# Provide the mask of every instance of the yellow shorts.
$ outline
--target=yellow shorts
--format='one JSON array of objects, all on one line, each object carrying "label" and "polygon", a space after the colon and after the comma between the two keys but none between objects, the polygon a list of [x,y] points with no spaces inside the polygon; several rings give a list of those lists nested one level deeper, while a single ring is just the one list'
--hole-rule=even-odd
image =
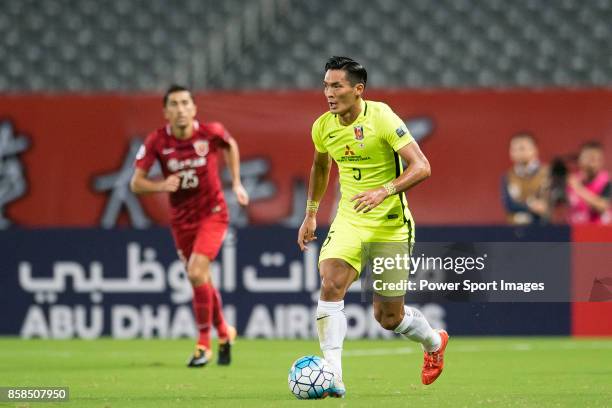
[{"label": "yellow shorts", "polygon": [[[319,258],[319,263],[326,259],[342,259],[353,267],[357,272],[357,279],[361,275],[362,269],[363,244],[372,243],[394,243],[409,244],[410,249],[414,243],[414,224],[412,220],[399,226],[384,226],[373,228],[353,225],[344,219],[337,216],[334,220],[331,226],[328,234],[322,245]],[[379,293],[387,296],[398,296],[403,295],[406,291],[394,291],[394,293]],[[395,252],[397,246],[388,249]]]}]

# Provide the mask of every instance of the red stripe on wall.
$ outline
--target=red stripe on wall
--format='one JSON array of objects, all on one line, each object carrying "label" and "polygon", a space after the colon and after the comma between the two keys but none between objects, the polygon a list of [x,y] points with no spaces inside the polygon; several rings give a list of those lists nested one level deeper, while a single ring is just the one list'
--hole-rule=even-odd
[{"label": "red stripe on wall", "polygon": [[[605,302],[576,302],[572,304],[572,335],[577,336],[612,336],[612,301]],[[592,276],[603,272],[608,276],[612,275],[612,263],[609,262],[610,254],[605,252],[608,245],[580,246],[574,253],[573,261],[574,285],[574,291],[583,290],[586,283],[582,276],[587,270]],[[577,226],[572,229],[572,241],[578,243],[608,243],[612,247],[612,227],[584,226]],[[596,290],[591,283],[591,289],[585,288],[592,292]]]}]

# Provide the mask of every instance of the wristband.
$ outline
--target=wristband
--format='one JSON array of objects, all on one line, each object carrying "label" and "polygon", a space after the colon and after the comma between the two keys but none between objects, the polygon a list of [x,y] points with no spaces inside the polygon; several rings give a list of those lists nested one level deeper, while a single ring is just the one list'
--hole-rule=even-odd
[{"label": "wristband", "polygon": [[383,187],[387,192],[388,196],[393,195],[397,193],[397,191],[395,185],[391,182],[389,182],[385,184],[384,183]]},{"label": "wristband", "polygon": [[307,200],[306,206],[306,210],[309,212],[313,212],[316,213],[318,210],[319,206],[319,202],[311,200]]}]

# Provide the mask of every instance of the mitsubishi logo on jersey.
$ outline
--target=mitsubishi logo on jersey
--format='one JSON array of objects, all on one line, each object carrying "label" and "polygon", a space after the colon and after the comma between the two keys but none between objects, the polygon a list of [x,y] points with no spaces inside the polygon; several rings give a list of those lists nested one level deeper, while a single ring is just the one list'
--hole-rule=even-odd
[{"label": "mitsubishi logo on jersey", "polygon": [[195,151],[200,157],[204,157],[208,154],[209,150],[209,145],[208,141],[202,140],[198,140],[193,143],[193,146]]},{"label": "mitsubishi logo on jersey", "polygon": [[354,152],[349,145],[346,145],[345,147],[345,151],[344,155],[347,156],[354,156],[355,154]]}]

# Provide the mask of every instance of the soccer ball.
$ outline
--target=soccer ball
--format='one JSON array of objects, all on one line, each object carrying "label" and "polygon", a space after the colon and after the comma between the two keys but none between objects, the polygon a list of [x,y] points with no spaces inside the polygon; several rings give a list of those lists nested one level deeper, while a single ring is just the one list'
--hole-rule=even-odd
[{"label": "soccer ball", "polygon": [[334,374],[328,363],[323,359],[317,356],[305,356],[298,359],[294,362],[289,371],[288,382],[290,391],[299,399],[321,399],[327,397],[329,393],[329,389],[333,387],[334,383]]}]

